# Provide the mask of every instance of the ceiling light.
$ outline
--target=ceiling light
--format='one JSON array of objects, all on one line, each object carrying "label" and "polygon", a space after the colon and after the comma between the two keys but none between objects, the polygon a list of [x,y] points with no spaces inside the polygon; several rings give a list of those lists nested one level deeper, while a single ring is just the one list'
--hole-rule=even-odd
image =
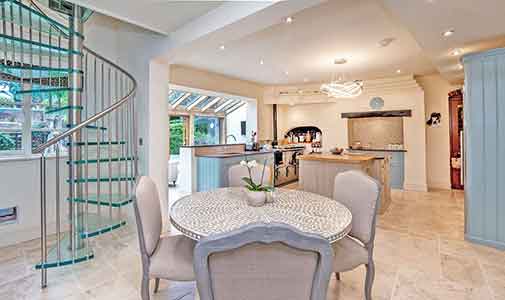
[{"label": "ceiling light", "polygon": [[464,68],[465,67],[461,64],[458,64],[458,68],[459,70],[463,70]]},{"label": "ceiling light", "polygon": [[285,23],[289,24],[293,22],[293,17],[288,17],[285,19]]},{"label": "ceiling light", "polygon": [[343,58],[338,58],[334,60],[334,64],[336,65],[340,65],[345,64],[347,63],[347,59]]},{"label": "ceiling light", "polygon": [[286,71],[284,72],[286,76],[290,74],[288,73],[290,72]]},{"label": "ceiling light", "polygon": [[453,49],[450,54],[453,56],[457,56],[463,53],[463,50],[460,48],[455,48],[457,49]]},{"label": "ceiling light", "polygon": [[388,46],[393,42],[397,39],[396,38],[390,37],[391,38],[386,38],[378,42],[379,47],[383,48]]},{"label": "ceiling light", "polygon": [[223,46],[222,44],[219,48],[220,50],[224,50],[225,48],[224,44]]},{"label": "ceiling light", "polygon": [[448,37],[452,36],[455,32],[455,30],[454,29],[450,29],[448,30],[443,32],[442,34],[444,37]]},{"label": "ceiling light", "polygon": [[322,84],[320,88],[321,91],[331,97],[338,98],[353,98],[358,96],[362,93],[363,89],[363,81],[359,80],[354,80],[356,81],[338,82],[334,81],[327,84]]},{"label": "ceiling light", "polygon": [[397,72],[395,73],[400,74],[402,72],[401,69],[399,69],[395,71]]},{"label": "ceiling light", "polygon": [[264,61],[262,60],[260,60],[260,65],[263,65],[264,63]]},{"label": "ceiling light", "polygon": [[304,78],[303,80],[304,82],[308,82],[310,80],[308,78]]}]

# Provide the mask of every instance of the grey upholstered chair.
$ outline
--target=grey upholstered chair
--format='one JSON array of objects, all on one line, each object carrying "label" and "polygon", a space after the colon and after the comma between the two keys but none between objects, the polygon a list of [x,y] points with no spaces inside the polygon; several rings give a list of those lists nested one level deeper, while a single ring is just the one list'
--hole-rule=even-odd
[{"label": "grey upholstered chair", "polygon": [[[228,170],[228,186],[233,187],[238,187],[245,186],[245,184],[242,180],[243,177],[249,177],[248,168],[239,164],[231,166]],[[259,164],[258,166],[252,169],[252,175],[253,181],[258,185],[261,181],[263,170],[263,165]],[[272,180],[271,175],[271,168],[268,166],[266,166],[265,171],[263,175],[263,179],[262,183],[267,184],[271,184]]]},{"label": "grey upholstered chair", "polygon": [[141,285],[141,296],[143,300],[150,300],[149,291],[149,279],[155,279],[155,293],[158,291],[160,277],[162,279],[180,281],[194,281],[195,277],[193,267],[193,253],[195,244],[192,240],[181,235],[175,236],[161,236],[162,228],[162,218],[158,192],[156,185],[149,177],[141,177],[139,182],[136,188],[134,205],[142,262],[142,267],[143,273]]},{"label": "grey upholstered chair", "polygon": [[376,222],[376,217],[380,199],[380,187],[376,180],[359,171],[347,171],[337,175],[334,184],[334,199],[345,205],[352,212],[352,228],[350,234],[346,237],[333,245],[334,255],[333,270],[336,274],[338,280],[340,280],[340,273],[351,270],[361,265],[366,265],[365,296],[366,300],[370,300],[375,273],[375,267],[373,259],[373,253]]},{"label": "grey upholstered chair", "polygon": [[195,248],[195,269],[200,300],[277,300],[281,299],[298,300],[325,300],[332,269],[332,248],[326,239],[315,235],[302,233],[287,225],[281,224],[266,224],[259,223],[249,225],[235,231],[202,239]]}]

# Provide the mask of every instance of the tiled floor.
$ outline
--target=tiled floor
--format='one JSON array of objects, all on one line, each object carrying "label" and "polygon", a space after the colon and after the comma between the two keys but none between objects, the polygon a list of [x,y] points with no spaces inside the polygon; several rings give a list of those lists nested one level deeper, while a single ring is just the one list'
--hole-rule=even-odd
[{"label": "tiled floor", "polygon": [[[453,300],[462,299],[497,300],[505,299],[505,252],[471,244],[463,241],[463,196],[461,192],[438,191],[429,193],[409,192],[395,192],[392,205],[387,213],[379,218],[375,251],[377,271],[373,292],[375,300],[386,299],[400,300],[435,299]],[[41,291],[39,286],[40,274],[33,270],[33,265],[39,258],[38,241],[28,242],[0,250],[0,300],[19,299],[70,299],[81,300],[85,299],[122,300],[139,299],[140,265],[136,235],[132,226],[94,240],[96,260],[79,265],[49,271],[49,287]],[[355,271],[344,273],[339,283],[332,277],[327,300],[346,299],[362,299],[364,268],[360,268]],[[151,299],[194,300],[194,283],[162,282],[160,292]]]}]

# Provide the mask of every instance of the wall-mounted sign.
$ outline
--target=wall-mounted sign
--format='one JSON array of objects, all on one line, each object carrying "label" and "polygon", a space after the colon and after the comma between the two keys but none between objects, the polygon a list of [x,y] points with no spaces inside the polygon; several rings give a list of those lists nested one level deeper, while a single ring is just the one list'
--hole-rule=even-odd
[{"label": "wall-mounted sign", "polygon": [[441,113],[436,112],[432,112],[434,113],[431,113],[430,118],[427,120],[426,124],[431,127],[439,127],[441,122]]}]

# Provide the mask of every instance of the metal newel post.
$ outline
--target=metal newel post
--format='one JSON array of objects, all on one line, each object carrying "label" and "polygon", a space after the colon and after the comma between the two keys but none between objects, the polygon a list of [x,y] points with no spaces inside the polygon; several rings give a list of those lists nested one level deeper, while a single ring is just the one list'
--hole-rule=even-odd
[{"label": "metal newel post", "polygon": [[[73,5],[73,9],[72,16],[69,17],[70,28],[69,45],[69,67],[70,71],[68,84],[70,89],[69,94],[69,104],[73,107],[80,107],[82,103],[83,76],[82,72],[83,48],[83,35],[82,12],[81,6]],[[82,138],[82,131],[77,131],[74,135],[69,137],[69,145],[68,152],[70,164],[69,165],[69,197],[73,200],[76,198],[82,199],[82,186],[76,181],[82,179],[82,166],[73,164],[73,160],[80,160],[82,156],[81,149],[77,146],[74,154],[73,148],[74,142],[81,142]],[[75,250],[85,246],[79,234],[82,230],[83,226],[83,222],[82,205],[74,201],[69,201],[70,234],[73,257],[75,254]],[[68,115],[70,126],[76,126],[82,122],[80,109],[70,109]]]}]

